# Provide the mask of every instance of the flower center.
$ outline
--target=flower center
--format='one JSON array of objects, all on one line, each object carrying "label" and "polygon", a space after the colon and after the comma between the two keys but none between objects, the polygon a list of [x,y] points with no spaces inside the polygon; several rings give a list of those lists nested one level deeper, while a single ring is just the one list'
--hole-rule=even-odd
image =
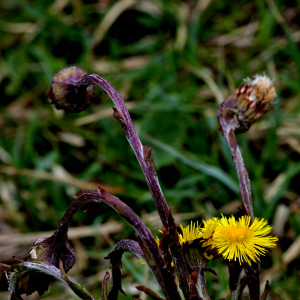
[{"label": "flower center", "polygon": [[252,237],[253,237],[254,233],[253,230],[245,226],[240,227],[238,228],[235,226],[230,226],[225,228],[224,229],[224,235],[228,236],[227,237],[227,240],[231,242],[236,242],[243,241]]}]

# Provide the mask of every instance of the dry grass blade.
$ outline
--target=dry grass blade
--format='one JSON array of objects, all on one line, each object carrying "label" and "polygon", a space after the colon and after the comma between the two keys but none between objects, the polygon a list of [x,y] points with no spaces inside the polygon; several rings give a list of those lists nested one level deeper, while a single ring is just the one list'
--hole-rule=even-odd
[{"label": "dry grass blade", "polygon": [[[120,232],[124,228],[119,222],[115,221],[110,221],[97,227],[93,226],[82,226],[74,228],[70,228],[68,232],[68,237],[70,240],[75,239],[89,237],[95,235],[95,234],[100,235],[112,234]],[[4,246],[13,245],[25,245],[30,244],[43,237],[52,235],[54,231],[44,231],[42,232],[38,232],[23,234],[18,233],[2,234],[0,237],[0,245],[6,245]]]},{"label": "dry grass blade", "polygon": [[[285,252],[282,256],[282,260],[285,266],[289,264],[294,260],[300,255],[300,236],[298,236],[295,240]],[[275,279],[278,279],[281,275],[280,271],[281,267],[279,263],[278,263],[272,267],[264,272],[263,271],[262,278],[262,282],[264,282],[267,280],[270,282]]]},{"label": "dry grass blade", "polygon": [[197,68],[187,63],[186,62],[183,66],[184,68],[192,73],[198,77],[206,83],[210,89],[213,95],[216,99],[218,103],[219,104],[223,102],[224,98],[224,97],[221,90],[220,90],[218,86],[215,82],[210,74],[206,70]]},{"label": "dry grass blade", "polygon": [[282,258],[283,258],[283,262],[287,265],[295,259],[300,255],[300,236],[298,236],[283,255]]},{"label": "dry grass blade", "polygon": [[[43,232],[37,232],[25,234],[16,233],[4,234],[0,235],[0,261],[4,261],[10,259],[14,253],[18,257],[22,257],[27,254],[28,250],[25,246],[29,246],[33,243],[39,239],[52,235],[54,231],[45,231]],[[96,235],[105,236],[109,234],[114,234],[119,232],[124,228],[119,222],[115,221],[110,221],[97,227],[93,226],[82,226],[74,228],[70,228],[68,232],[68,236],[69,240],[91,237]]]},{"label": "dry grass blade", "polygon": [[103,39],[105,35],[109,29],[119,16],[126,10],[135,4],[137,2],[134,0],[123,0],[116,2],[112,7],[107,13],[100,24],[99,25],[95,30],[94,33],[94,37],[93,41],[95,45],[99,44]]},{"label": "dry grass blade", "polygon": [[[0,173],[9,175],[14,176],[27,176],[35,178],[42,180],[47,180],[69,184],[80,189],[86,189],[90,190],[97,189],[99,183],[97,183],[82,181],[74,177],[69,174],[66,177],[65,173],[64,176],[58,176],[50,173],[37,171],[29,169],[18,169],[13,167],[3,166],[1,167],[0,168]],[[123,190],[122,189],[118,187],[114,187],[108,186],[102,184],[105,188],[105,189],[111,193],[119,193]]]},{"label": "dry grass blade", "polygon": [[[143,286],[146,286],[148,284],[149,278],[149,268],[145,268],[144,274],[143,277],[144,278],[143,281]],[[140,295],[139,296],[140,300],[146,300],[147,296],[144,292],[141,291]]]},{"label": "dry grass blade", "polygon": [[269,186],[267,186],[265,190],[265,194],[264,196],[267,202],[270,202],[275,196],[278,193],[281,186],[285,180],[287,175],[282,173],[278,175]]},{"label": "dry grass blade", "polygon": [[177,27],[176,38],[174,46],[176,50],[182,51],[184,49],[188,36],[188,29],[187,25],[188,19],[188,8],[186,3],[180,3],[182,4],[178,5],[177,10],[178,25]]},{"label": "dry grass blade", "polygon": [[135,69],[144,67],[148,62],[149,60],[149,56],[145,55],[137,55],[139,56],[135,56],[127,58],[117,62],[107,60],[95,60],[92,67],[93,72],[97,73],[106,74],[115,73],[120,72],[121,69],[130,70],[135,70]]},{"label": "dry grass blade", "polygon": [[257,30],[259,26],[259,22],[258,21],[254,21],[254,22],[248,24],[240,27],[232,31],[231,33],[223,35],[213,38],[210,42],[212,45],[221,46],[223,47],[230,44],[234,44],[235,46],[242,47],[248,47],[253,41],[254,35]]},{"label": "dry grass blade", "polygon": [[274,220],[272,226],[273,227],[272,231],[275,236],[279,237],[279,238],[284,236],[284,228],[289,217],[291,212],[291,208],[283,204],[279,204],[276,209]]},{"label": "dry grass blade", "polygon": [[152,299],[157,300],[164,300],[163,298],[158,295],[153,291],[150,289],[144,286],[136,286],[136,287],[139,291],[143,291],[146,295],[150,296]]},{"label": "dry grass blade", "polygon": [[37,25],[34,23],[28,22],[18,23],[14,23],[1,21],[0,23],[1,27],[1,30],[13,33],[24,34],[29,34],[36,33],[37,29]]}]

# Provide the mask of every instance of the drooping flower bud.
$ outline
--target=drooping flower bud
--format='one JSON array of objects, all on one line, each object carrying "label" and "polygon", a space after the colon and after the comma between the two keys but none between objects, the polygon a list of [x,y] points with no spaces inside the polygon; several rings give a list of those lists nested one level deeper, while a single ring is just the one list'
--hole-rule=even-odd
[{"label": "drooping flower bud", "polygon": [[[75,256],[72,248],[69,243],[67,233],[74,215],[83,205],[91,201],[90,199],[75,199],[65,213],[57,229],[52,236],[40,239],[35,242],[30,249],[28,254],[25,258],[24,263],[37,263],[44,264],[58,268],[61,261],[64,267],[64,272],[67,272],[71,269],[75,262]],[[41,295],[47,290],[50,282],[50,277],[46,274],[41,274],[34,271],[26,270],[28,271],[21,272],[17,277],[18,279],[15,284],[19,293],[29,295],[36,291]]]},{"label": "drooping flower bud", "polygon": [[94,86],[90,85],[85,89],[78,89],[77,84],[82,77],[88,73],[79,68],[75,67],[70,67],[62,70],[57,73],[53,78],[49,89],[47,92],[48,97],[51,103],[58,109],[62,109],[73,113],[77,113],[82,111],[89,107],[94,94]]},{"label": "drooping flower bud", "polygon": [[57,231],[51,237],[45,238],[40,239],[34,243],[30,249],[28,254],[25,260],[28,261],[38,261],[47,263],[53,265],[57,267],[59,266],[59,260],[62,260],[64,264],[64,268],[67,273],[71,269],[75,262],[75,256],[72,248],[69,243],[66,235],[60,240],[57,239]]},{"label": "drooping flower bud", "polygon": [[[65,236],[60,240],[56,239],[57,233],[56,231],[51,237],[45,238],[40,239],[34,243],[30,249],[28,254],[25,259],[26,262],[37,262],[58,267],[60,259],[64,264],[66,273],[70,269],[71,269],[75,262],[75,256],[66,236]],[[48,289],[50,281],[50,277],[45,274],[41,274],[34,271],[26,271],[19,274],[17,284],[19,293],[22,294],[31,295],[33,292],[38,291],[39,295],[43,295]]]},{"label": "drooping flower bud", "polygon": [[[236,89],[233,94],[226,99],[219,107],[217,111],[217,115],[219,122],[226,121],[227,125],[226,127],[232,129],[236,133],[240,133],[248,131],[251,125],[274,108],[269,109],[269,107],[276,95],[273,83],[266,75],[256,75],[253,80],[247,78],[242,86]],[[222,125],[221,128],[223,130]]]}]

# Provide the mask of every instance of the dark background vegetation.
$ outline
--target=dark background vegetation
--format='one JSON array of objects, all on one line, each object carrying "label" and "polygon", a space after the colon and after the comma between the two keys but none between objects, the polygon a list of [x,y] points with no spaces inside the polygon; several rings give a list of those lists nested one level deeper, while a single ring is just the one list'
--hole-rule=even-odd
[{"label": "dark background vegetation", "polygon": [[[95,104],[81,114],[72,114],[55,111],[48,102],[46,92],[55,73],[65,67],[75,65],[108,79],[124,97],[143,143],[151,146],[162,188],[178,224],[188,225],[189,221],[215,216],[237,214],[240,203],[237,178],[228,148],[219,132],[215,113],[219,103],[241,85],[244,78],[265,72],[273,79],[278,96],[274,104],[275,109],[251,128],[249,132],[238,137],[249,173],[253,195],[255,216],[267,219],[274,228],[273,234],[279,237],[278,247],[268,256],[262,258],[262,283],[270,279],[271,287],[268,299],[295,299],[299,296],[300,208],[300,108],[299,104],[300,78],[300,1],[267,0],[243,1],[225,1],[197,0],[181,1],[155,0],[151,1],[69,0],[45,1],[1,0],[0,5],[0,231],[0,261],[7,261],[14,255],[22,259],[34,241],[54,231],[75,193],[82,189],[96,189],[98,183],[127,203],[146,222],[155,236],[161,225],[137,162],[126,140],[119,122],[112,117],[112,101],[98,88],[95,92]],[[97,298],[101,298],[101,284],[105,271],[109,271],[109,262],[103,259],[119,239],[126,238],[137,239],[133,229],[114,212],[105,206],[90,204],[88,213],[80,212],[74,218],[70,238],[78,260],[69,274],[82,284]],[[141,297],[133,287],[141,283],[159,292],[158,287],[145,266],[128,254],[123,259],[123,288],[130,296]],[[229,298],[226,264],[221,260],[210,262],[209,266],[217,271],[220,276],[207,275],[212,299]],[[43,299],[77,299],[74,294],[58,283],[54,283]],[[0,299],[6,299],[8,295],[5,278],[2,274]],[[36,294],[24,299],[38,299]]]}]

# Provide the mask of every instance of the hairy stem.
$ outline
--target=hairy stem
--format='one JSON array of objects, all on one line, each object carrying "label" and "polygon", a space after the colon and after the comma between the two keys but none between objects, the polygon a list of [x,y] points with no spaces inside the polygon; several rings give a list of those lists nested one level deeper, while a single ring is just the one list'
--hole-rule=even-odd
[{"label": "hairy stem", "polygon": [[187,243],[189,242],[183,244],[183,252],[188,264],[190,269],[193,270],[191,277],[193,277],[194,283],[194,288],[197,292],[197,295],[203,299],[204,300],[210,300],[210,296],[207,288],[205,276],[205,271],[207,267],[208,261],[199,250],[198,247],[200,247],[199,244],[199,240],[195,240],[191,243]]},{"label": "hairy stem", "polygon": [[199,273],[198,276],[196,284],[196,286],[195,286],[197,290],[198,296],[202,298],[204,300],[210,300],[209,292],[208,292],[205,278],[204,273]]},{"label": "hairy stem", "polygon": [[64,214],[57,229],[53,235],[52,237],[55,244],[59,244],[67,239],[67,236],[68,230],[73,219],[73,217],[80,209],[83,205],[89,202],[92,202],[92,200],[86,199],[75,199],[70,205]]},{"label": "hairy stem", "polygon": [[[77,88],[77,93],[82,93],[90,84],[95,85],[103,89],[105,93],[107,93],[114,103],[116,107],[114,110],[114,117],[120,121],[124,130],[126,137],[132,148],[136,156],[145,177],[156,207],[163,225],[165,228],[169,228],[168,215],[169,217],[169,208],[159,184],[153,160],[151,157],[151,147],[144,145],[142,145],[134,127],[129,113],[121,96],[111,84],[110,82],[95,74],[87,74],[80,79],[76,84]],[[176,269],[179,279],[180,286],[184,293],[185,299],[189,299],[189,285],[188,280],[189,280],[187,267],[184,261],[182,251],[174,251],[174,247],[171,247],[171,251],[174,258],[175,269]],[[175,233],[178,241],[178,234],[176,229]]]},{"label": "hairy stem", "polygon": [[[93,94],[94,86],[100,87],[111,98],[115,105],[113,116],[120,121],[125,133],[126,137],[134,152],[140,165],[153,198],[157,210],[164,227],[169,231],[168,206],[160,187],[155,168],[154,162],[151,156],[151,147],[142,144],[133,125],[130,115],[122,98],[110,82],[95,74],[87,74],[82,70],[75,67],[71,67],[62,70],[57,73],[52,80],[50,88],[48,91],[48,96],[51,102],[59,109],[63,109],[70,112],[79,112],[84,110],[90,105]],[[171,249],[175,266],[177,271],[180,270],[184,272],[177,272],[184,275],[179,275],[179,281],[183,291],[186,300],[189,300],[189,289],[187,265],[184,261],[182,251],[174,251]],[[178,240],[178,234],[175,225],[171,224],[177,237],[175,240]],[[144,251],[149,252],[146,248],[141,245]]]},{"label": "hairy stem", "polygon": [[147,260],[150,260],[149,264],[150,266],[152,262],[154,268],[153,271],[162,289],[167,300],[172,300],[181,299],[176,284],[174,280],[174,275],[170,272],[167,269],[159,248],[154,238],[149,230],[146,226],[136,214],[124,203],[119,199],[107,193],[104,189],[100,188],[100,190],[94,191],[82,191],[77,194],[77,199],[83,199],[105,204],[112,208],[116,211],[135,229],[138,234],[144,249],[145,247],[148,251],[147,250],[147,254],[144,252]]},{"label": "hairy stem", "polygon": [[[236,128],[238,123],[237,119],[232,117],[231,115],[223,114],[218,114],[218,119],[222,133],[230,149],[233,159],[234,165],[236,169],[239,181],[240,191],[244,213],[251,217],[253,223],[254,217],[252,199],[251,195],[250,182],[247,170],[240,150],[238,146],[234,131],[234,128]],[[247,283],[249,287],[250,295],[250,300],[259,300],[260,296],[259,282],[260,278],[260,268],[259,264],[254,263],[254,268],[249,269],[249,274],[251,274],[248,279]],[[233,283],[233,278],[231,278],[231,284],[239,285],[239,281],[238,276]],[[239,297],[238,293],[235,294]]]},{"label": "hairy stem", "polygon": [[106,94],[111,98],[114,103],[116,107],[114,115],[122,124],[126,137],[132,148],[135,154],[143,172],[147,182],[148,186],[153,198],[155,205],[160,216],[163,226],[167,227],[168,206],[161,189],[158,180],[156,173],[153,169],[148,167],[145,155],[145,150],[140,140],[134,127],[129,113],[123,100],[121,96],[111,84],[110,82],[95,74],[88,74],[83,77],[77,83],[78,93],[79,93],[86,89],[90,84],[95,85],[103,89]]},{"label": "hairy stem", "polygon": [[234,132],[232,128],[234,127],[232,123],[232,119],[230,123],[224,116],[220,115],[218,119],[219,121],[222,133],[230,149],[232,155],[235,168],[238,176],[243,208],[246,215],[250,216],[253,223],[254,217],[252,199],[251,195],[250,182],[247,170],[239,148],[237,142]]}]

